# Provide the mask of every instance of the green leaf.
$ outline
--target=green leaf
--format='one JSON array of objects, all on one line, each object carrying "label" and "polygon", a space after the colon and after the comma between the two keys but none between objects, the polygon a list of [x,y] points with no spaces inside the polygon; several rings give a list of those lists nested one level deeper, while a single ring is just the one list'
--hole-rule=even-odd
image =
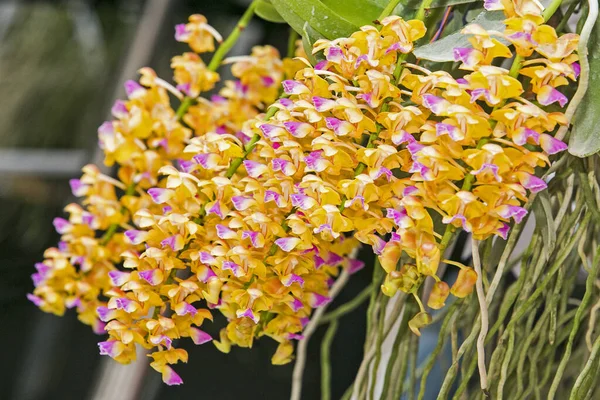
[{"label": "green leaf", "polygon": [[259,0],[257,4],[255,9],[255,13],[261,18],[268,21],[276,23],[285,23],[286,21],[279,13],[270,1],[266,0]]},{"label": "green leaf", "polygon": [[[358,26],[334,11],[321,1],[317,0],[271,0],[276,9],[281,15],[298,33],[302,33],[305,22],[327,39],[333,39],[341,37],[348,37],[354,32],[358,30]],[[286,14],[293,13],[298,17],[303,20],[299,31],[288,19]],[[352,12],[357,12],[357,10],[352,10]]]},{"label": "green leaf", "polygon": [[[431,61],[440,62],[454,61],[453,49],[457,47],[466,48],[472,48],[472,44],[468,41],[469,35],[460,34],[460,29],[455,32],[435,42],[415,48],[414,54],[417,58]],[[487,30],[504,31],[505,27],[504,23],[505,17],[502,11],[491,11],[493,12],[484,11],[475,18],[471,23],[475,23],[480,25]]]},{"label": "green leaf", "polygon": [[314,66],[318,61],[316,55],[312,55],[313,45],[317,40],[323,37],[317,32],[307,23],[304,24],[302,35],[302,41],[304,49],[308,57],[308,61]]},{"label": "green leaf", "polygon": [[383,1],[347,0],[319,0],[332,11],[358,27],[365,25],[372,25],[378,18],[389,1]]},{"label": "green leaf", "polygon": [[304,27],[306,21],[304,20],[288,7],[285,6],[285,0],[271,0],[271,2],[275,7],[277,11],[285,20],[291,28],[295,30],[299,35],[303,35]]},{"label": "green leaf", "polygon": [[[481,0],[434,0],[429,8],[444,8],[449,6],[453,6],[471,3],[479,2]],[[408,0],[404,6],[407,9],[419,9],[421,2],[421,0]]]},{"label": "green leaf", "polygon": [[596,153],[600,150],[600,90],[597,89],[600,87],[600,21],[597,21],[592,31],[588,46],[589,56],[589,77],[588,88],[582,100],[579,104],[573,118],[573,125],[569,142],[568,152],[579,157],[586,157]]}]

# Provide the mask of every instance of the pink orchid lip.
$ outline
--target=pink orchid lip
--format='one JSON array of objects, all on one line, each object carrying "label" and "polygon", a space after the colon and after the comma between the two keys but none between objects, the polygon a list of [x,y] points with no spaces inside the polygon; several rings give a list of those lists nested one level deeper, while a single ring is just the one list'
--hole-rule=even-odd
[{"label": "pink orchid lip", "polygon": [[503,8],[500,0],[484,0],[484,8],[489,11],[495,10],[499,10]]},{"label": "pink orchid lip", "polygon": [[442,107],[441,107],[446,101],[445,99],[429,94],[425,94],[422,96],[423,106],[425,107],[432,111],[432,112],[437,115],[442,112]]},{"label": "pink orchid lip", "polygon": [[274,243],[282,250],[286,252],[290,252],[291,251],[295,248],[298,243],[300,239],[292,237],[289,237],[285,238],[281,238],[277,239]]},{"label": "pink orchid lip", "polygon": [[539,141],[540,145],[544,151],[548,154],[552,155],[567,149],[567,144],[558,139],[555,138],[547,134],[541,134]]},{"label": "pink orchid lip", "polygon": [[267,203],[273,200],[278,207],[283,207],[284,203],[282,196],[278,193],[274,191],[268,190],[266,190],[264,196],[264,202]]},{"label": "pink orchid lip", "polygon": [[293,206],[299,208],[303,210],[308,210],[312,208],[317,202],[312,198],[306,195],[300,194],[292,194],[290,197]]},{"label": "pink orchid lip", "polygon": [[74,196],[79,197],[83,196],[87,193],[88,186],[82,183],[80,179],[72,179],[68,181],[71,188],[71,190]]},{"label": "pink orchid lip", "polygon": [[538,192],[546,189],[547,185],[544,180],[533,175],[525,173],[523,173],[518,176],[523,187],[529,190],[533,193],[537,193]]},{"label": "pink orchid lip", "polygon": [[195,328],[191,327],[193,328],[190,328],[190,336],[193,340],[194,344],[199,345],[207,343],[213,340],[211,336],[207,333],[199,329]]},{"label": "pink orchid lip", "polygon": [[335,63],[339,63],[345,58],[341,48],[340,48],[336,46],[332,46],[327,49],[326,54],[326,58],[327,60]]},{"label": "pink orchid lip", "polygon": [[290,274],[282,279],[283,286],[290,287],[293,283],[297,283],[300,287],[303,287],[305,282],[303,278],[295,274]]},{"label": "pink orchid lip", "polygon": [[291,303],[288,303],[288,306],[295,312],[296,312],[303,308],[304,306],[302,302],[299,299],[295,298],[294,299]]},{"label": "pink orchid lip", "polygon": [[253,310],[249,308],[245,310],[237,310],[235,315],[239,318],[245,318],[243,317],[249,318],[256,324],[259,322],[260,318],[256,315],[254,314]]},{"label": "pink orchid lip", "polygon": [[317,111],[322,112],[324,112],[330,110],[335,107],[336,102],[334,100],[323,98],[322,97],[314,96],[312,99],[315,107]]},{"label": "pink orchid lip", "polygon": [[107,341],[99,342],[98,344],[100,355],[107,355],[114,358],[115,357],[122,352],[117,351],[117,346],[119,342],[114,340],[111,340]]},{"label": "pink orchid lip", "polygon": [[250,197],[244,196],[232,196],[231,200],[236,210],[241,211],[245,210],[251,206],[253,201],[254,200]]},{"label": "pink orchid lip", "polygon": [[170,367],[168,366],[164,366],[163,375],[163,382],[170,386],[176,385],[180,385],[184,382],[183,381],[179,375]]},{"label": "pink orchid lip", "polygon": [[28,293],[26,296],[28,300],[32,302],[35,306],[39,307],[42,306],[43,302],[43,300],[38,296]]},{"label": "pink orchid lip", "polygon": [[145,93],[145,89],[138,83],[132,80],[127,80],[124,85],[126,93],[129,98],[135,98],[140,96],[144,94]]},{"label": "pink orchid lip", "polygon": [[111,110],[111,114],[116,118],[117,118],[121,119],[126,117],[128,113],[128,110],[125,104],[122,100],[116,100]]},{"label": "pink orchid lip", "polygon": [[314,65],[314,69],[317,70],[324,70],[327,68],[328,64],[328,60],[323,60]]},{"label": "pink orchid lip", "polygon": [[282,86],[284,90],[285,93],[289,95],[295,95],[307,92],[308,88],[303,84],[299,82],[292,80],[286,80],[282,81]]},{"label": "pink orchid lip", "polygon": [[175,39],[180,42],[181,42],[188,39],[189,37],[189,32],[187,31],[186,24],[177,24],[175,27]]},{"label": "pink orchid lip", "polygon": [[456,61],[460,61],[466,64],[467,64],[469,60],[469,56],[475,51],[473,48],[458,48],[458,47],[453,49],[453,54],[455,62]]},{"label": "pink orchid lip", "polygon": [[500,228],[495,232],[505,240],[508,238],[508,233],[510,229],[510,225],[506,224],[508,223],[503,223],[501,228]]},{"label": "pink orchid lip", "polygon": [[268,169],[265,165],[255,161],[248,160],[244,160],[243,163],[246,170],[249,176],[253,178],[257,178],[264,174]]},{"label": "pink orchid lip", "polygon": [[354,259],[350,259],[349,262],[348,273],[353,274],[361,270],[365,267],[365,263],[362,261]]},{"label": "pink orchid lip", "polygon": [[469,224],[465,216],[461,214],[455,214],[457,215],[443,217],[442,222],[445,224],[451,224],[455,221],[460,221],[461,223],[462,228],[467,232],[471,232],[471,229]]},{"label": "pink orchid lip", "polygon": [[316,308],[323,306],[327,304],[331,301],[331,298],[317,293],[309,293],[309,299],[311,307]]}]

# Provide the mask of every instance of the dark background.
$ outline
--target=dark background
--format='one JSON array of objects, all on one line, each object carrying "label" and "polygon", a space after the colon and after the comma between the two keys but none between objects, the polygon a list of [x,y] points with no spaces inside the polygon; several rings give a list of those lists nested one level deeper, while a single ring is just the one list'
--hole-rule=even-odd
[{"label": "dark background", "polygon": [[[114,0],[25,1],[0,0],[0,373],[0,400],[90,399],[105,358],[98,355],[97,342],[105,339],[78,322],[73,311],[61,318],[41,312],[24,298],[33,288],[30,278],[34,263],[42,260],[43,249],[56,245],[58,238],[50,222],[72,200],[67,179],[78,177],[80,167],[98,158],[96,129],[106,117],[116,95],[121,96],[122,79],[135,78],[135,74],[126,70],[128,62],[140,63],[133,67],[152,66],[165,80],[170,80],[169,58],[188,49],[173,38],[175,24],[185,22],[190,13],[206,14],[210,24],[226,36],[245,9],[247,0]],[[160,376],[148,367],[137,398],[142,399],[279,399],[288,398],[293,364],[272,367],[269,360],[277,345],[266,337],[256,342],[253,350],[234,348],[229,355],[222,354],[211,344],[195,347],[189,340],[182,343],[189,353],[189,364],[175,366],[185,383],[179,387],[169,387],[161,383]],[[333,398],[339,398],[353,379],[361,359],[365,328],[363,307],[343,318],[332,348]],[[231,54],[248,54],[251,45],[269,43],[285,51],[288,33],[288,27],[254,19]],[[134,38],[150,8],[156,7],[157,1],[166,7],[163,22],[149,29],[157,29],[156,39],[146,44],[150,50],[145,56],[132,57]],[[312,337],[305,374],[303,399],[320,398],[319,342],[324,332],[322,328]],[[369,282],[373,267],[369,266],[352,278],[334,305],[349,300]],[[216,333],[224,320],[216,319],[208,331]]]}]

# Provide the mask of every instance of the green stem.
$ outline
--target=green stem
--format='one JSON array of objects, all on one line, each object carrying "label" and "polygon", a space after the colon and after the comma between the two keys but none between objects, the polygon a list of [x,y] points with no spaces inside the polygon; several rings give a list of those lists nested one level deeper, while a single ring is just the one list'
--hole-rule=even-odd
[{"label": "green stem", "polygon": [[254,0],[249,6],[240,19],[234,29],[223,43],[219,47],[214,54],[207,68],[212,71],[216,71],[220,66],[223,59],[236,43],[242,32],[247,26],[254,14],[255,9],[259,1]]},{"label": "green stem", "polygon": [[[365,288],[355,297],[351,300],[338,307],[334,310],[325,315],[320,321],[320,324],[325,324],[331,322],[340,318],[353,311],[365,301],[371,294],[374,288],[373,283]],[[375,289],[377,288],[375,285]]]},{"label": "green stem", "polygon": [[558,9],[562,3],[562,0],[553,0],[543,12],[542,15],[544,19],[544,22],[547,22],[554,14]]},{"label": "green stem", "polygon": [[556,392],[558,388],[565,369],[570,358],[574,341],[577,334],[585,313],[590,302],[600,262],[600,248],[598,248],[595,259],[593,261],[593,269],[589,273],[586,282],[586,287],[584,295],[576,314],[566,347],[551,386],[548,396],[549,399],[554,398]]},{"label": "green stem", "polygon": [[[383,268],[381,268],[378,256],[375,254],[374,261],[374,268],[373,272],[371,288],[369,305],[367,311],[367,327],[366,338],[370,337],[373,318],[374,318],[374,312],[376,303],[377,295],[379,291],[379,286],[382,279],[383,273]],[[365,352],[367,349],[365,347]]]},{"label": "green stem", "polygon": [[[242,16],[234,29],[226,39],[226,40],[221,43],[215,52],[207,68],[211,71],[215,72],[220,66],[223,59],[226,55],[233,47],[239,38],[241,34],[253,16],[258,0],[254,0]],[[176,117],[180,122],[190,106],[192,106],[196,100],[190,97],[185,97],[176,112]]]},{"label": "green stem", "polygon": [[[447,225],[440,244],[440,251],[442,255],[450,242],[456,228],[452,225]],[[517,78],[523,61],[523,57],[519,55],[516,55],[511,66],[509,73],[509,77]],[[547,21],[556,11],[560,6],[563,0],[553,0],[551,4],[544,10],[543,15],[545,21]],[[465,177],[461,191],[470,191],[475,179],[474,175],[469,174]],[[424,14],[424,8],[428,7],[431,2],[430,0],[425,0],[421,5],[416,18]],[[477,147],[479,149],[484,145],[489,142],[490,138],[484,137],[479,140]],[[502,107],[505,103],[505,101],[495,106],[492,112]],[[491,125],[492,131],[495,125],[493,120]],[[422,7],[426,2],[430,3],[426,7]]]},{"label": "green stem", "polygon": [[331,323],[326,332],[321,344],[321,400],[331,400],[331,374],[330,351],[331,345],[338,327],[338,321],[334,319]]},{"label": "green stem", "polygon": [[568,21],[576,8],[579,4],[579,2],[577,1],[573,1],[575,2],[571,3],[563,16],[560,22],[555,29],[557,33],[559,33],[563,31]]},{"label": "green stem", "polygon": [[426,0],[422,1],[420,6],[414,18],[414,19],[422,21],[424,21],[425,17],[426,11],[431,5],[433,1],[434,0]]},{"label": "green stem", "polygon": [[378,18],[379,21],[391,15],[395,9],[401,1],[402,0],[391,0],[382,12]]},{"label": "green stem", "polygon": [[381,361],[382,353],[382,349],[384,330],[384,323],[386,318],[386,312],[388,297],[384,296],[381,302],[380,310],[380,314],[378,322],[378,328],[376,336],[376,349],[375,358],[371,373],[371,384],[369,394],[369,399],[374,399],[375,388],[376,384],[379,367]]},{"label": "green stem", "polygon": [[[245,148],[245,152],[243,157],[235,158],[231,163],[226,173],[227,178],[231,179],[239,167],[242,163],[253,150],[255,148],[256,144],[261,138],[259,134],[255,134],[247,144]],[[275,107],[270,107],[264,117],[264,120],[266,121],[274,116],[278,109]]]},{"label": "green stem", "polygon": [[181,121],[183,117],[191,105],[193,105],[195,101],[191,98],[189,97],[185,97],[176,112],[176,116],[178,121]]},{"label": "green stem", "polygon": [[288,58],[292,58],[295,57],[296,47],[296,42],[299,38],[299,35],[294,29],[290,28],[290,32],[288,37],[287,56]]},{"label": "green stem", "polygon": [[[103,247],[108,243],[117,231],[120,225],[116,223],[112,223],[109,227],[104,234],[101,239],[100,243]],[[127,188],[125,194],[127,196],[134,195],[136,186],[133,182]],[[123,205],[120,210],[120,214],[125,214],[127,210]]]}]

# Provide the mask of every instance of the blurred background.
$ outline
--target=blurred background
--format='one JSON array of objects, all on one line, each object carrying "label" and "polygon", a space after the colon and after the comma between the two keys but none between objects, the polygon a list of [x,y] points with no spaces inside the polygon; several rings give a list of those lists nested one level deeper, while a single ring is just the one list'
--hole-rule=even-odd
[{"label": "blurred background", "polygon": [[[226,356],[211,345],[198,346],[183,344],[190,354],[189,364],[175,367],[186,383],[178,387],[169,387],[161,383],[160,375],[151,370],[144,355],[138,366],[121,366],[98,354],[97,341],[105,340],[77,321],[74,311],[61,318],[41,312],[24,297],[33,289],[30,277],[45,248],[56,245],[58,239],[51,222],[71,200],[68,179],[79,177],[81,167],[90,162],[101,163],[102,155],[98,153],[96,128],[108,117],[110,107],[116,98],[123,97],[122,84],[126,79],[135,79],[137,68],[151,66],[165,79],[170,80],[169,58],[188,49],[174,40],[174,25],[186,21],[189,14],[198,13],[206,15],[211,25],[226,36],[248,5],[247,0],[80,0],[16,1],[2,0],[0,4],[0,187],[0,335],[1,351],[0,398],[19,400],[64,399],[122,400],[137,399],[178,399],[185,397],[197,399],[279,399],[288,398],[293,364],[272,367],[269,360],[276,347],[271,339],[258,340],[252,350],[235,348]],[[343,319],[332,348],[333,398],[339,398],[353,379],[362,356],[365,306]],[[288,27],[254,19],[231,54],[247,54],[252,45],[270,43],[282,50],[286,47]],[[319,342],[324,332],[321,328],[311,341],[304,383],[304,399],[319,398]],[[369,282],[372,271],[368,267],[353,278],[336,303],[347,302]],[[216,320],[210,333],[217,333],[221,321]]]}]

